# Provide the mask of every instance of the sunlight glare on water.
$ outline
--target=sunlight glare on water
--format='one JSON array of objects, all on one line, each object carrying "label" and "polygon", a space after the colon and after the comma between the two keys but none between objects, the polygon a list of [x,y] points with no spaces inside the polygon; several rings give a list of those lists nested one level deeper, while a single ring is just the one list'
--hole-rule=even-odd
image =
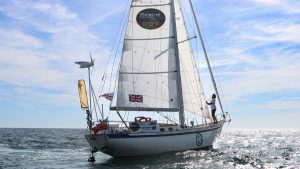
[{"label": "sunlight glare on water", "polygon": [[186,168],[275,168],[300,168],[300,130],[271,130],[251,130],[241,129],[235,130],[231,129],[224,130],[218,139],[215,141],[213,149],[208,151],[195,151],[191,150],[183,152],[172,153],[168,153],[152,156],[124,158],[113,158],[101,153],[96,153],[96,163],[88,163],[87,160],[89,153],[89,147],[84,137],[85,130],[79,129],[0,129],[0,168],[6,168],[10,169],[19,168],[111,168]]}]

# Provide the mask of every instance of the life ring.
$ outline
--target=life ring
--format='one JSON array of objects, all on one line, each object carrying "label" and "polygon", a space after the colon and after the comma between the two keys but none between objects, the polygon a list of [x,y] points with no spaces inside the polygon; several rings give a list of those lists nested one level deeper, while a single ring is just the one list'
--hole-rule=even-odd
[{"label": "life ring", "polygon": [[140,127],[138,123],[136,122],[132,122],[130,125],[130,130],[134,131],[133,132],[137,131]]},{"label": "life ring", "polygon": [[138,116],[136,117],[135,118],[135,122],[138,122],[139,120],[139,122],[144,120],[146,122],[151,121],[151,118],[150,117]]}]

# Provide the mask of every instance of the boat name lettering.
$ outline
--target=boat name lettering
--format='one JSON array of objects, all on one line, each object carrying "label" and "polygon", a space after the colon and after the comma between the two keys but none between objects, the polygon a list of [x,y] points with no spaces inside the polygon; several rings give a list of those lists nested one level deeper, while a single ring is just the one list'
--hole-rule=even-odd
[{"label": "boat name lettering", "polygon": [[142,28],[147,29],[156,29],[160,27],[164,24],[165,20],[165,16],[163,12],[157,9],[152,8],[148,8],[141,11],[137,14],[136,20],[137,22]]}]

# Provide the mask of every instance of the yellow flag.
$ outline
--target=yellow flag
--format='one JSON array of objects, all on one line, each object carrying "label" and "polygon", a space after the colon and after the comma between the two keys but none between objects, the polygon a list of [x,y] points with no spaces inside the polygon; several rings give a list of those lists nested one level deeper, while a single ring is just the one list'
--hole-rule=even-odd
[{"label": "yellow flag", "polygon": [[88,103],[87,94],[86,90],[85,81],[83,80],[79,80],[78,83],[78,87],[80,100],[81,108],[83,109],[87,109],[89,108]]}]

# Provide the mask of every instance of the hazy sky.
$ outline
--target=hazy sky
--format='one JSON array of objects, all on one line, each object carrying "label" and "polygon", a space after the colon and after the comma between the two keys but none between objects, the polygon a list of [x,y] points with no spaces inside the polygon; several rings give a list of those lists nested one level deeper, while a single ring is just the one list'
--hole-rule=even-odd
[{"label": "hazy sky", "polygon": [[[96,59],[96,64],[93,76],[95,83],[99,82],[120,23],[128,8],[128,0],[25,0],[0,0],[0,127],[63,127],[82,128],[86,127],[85,114],[80,108],[77,90],[77,79],[86,78],[87,72],[80,69],[73,63],[76,61],[89,59],[89,51]],[[300,128],[300,0],[194,0],[204,38],[226,109],[232,116],[231,128]],[[206,70],[201,66],[201,79],[205,82],[209,82],[209,76]],[[212,92],[207,92],[208,97]]]}]

